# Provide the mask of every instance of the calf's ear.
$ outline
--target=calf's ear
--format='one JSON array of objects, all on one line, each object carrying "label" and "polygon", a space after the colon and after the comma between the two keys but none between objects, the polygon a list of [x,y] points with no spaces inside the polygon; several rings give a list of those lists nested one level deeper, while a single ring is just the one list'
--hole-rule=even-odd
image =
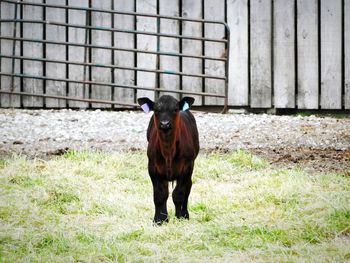
[{"label": "calf's ear", "polygon": [[142,97],[137,100],[139,105],[140,105],[144,112],[148,113],[149,112],[153,110],[153,108],[154,102],[150,100],[150,99],[146,97]]},{"label": "calf's ear", "polygon": [[179,103],[179,109],[183,111],[184,111],[188,110],[193,103],[194,103],[195,99],[192,97],[185,97],[181,99]]}]

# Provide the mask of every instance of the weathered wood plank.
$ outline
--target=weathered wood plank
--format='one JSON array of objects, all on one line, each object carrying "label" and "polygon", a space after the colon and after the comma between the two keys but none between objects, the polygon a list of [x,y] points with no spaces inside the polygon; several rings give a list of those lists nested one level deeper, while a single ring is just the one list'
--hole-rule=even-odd
[{"label": "weathered wood plank", "polygon": [[[135,60],[135,56],[133,52],[118,51],[114,51],[114,63],[116,66],[129,67],[134,67]],[[122,85],[135,85],[135,71],[116,69],[115,68],[114,73],[115,83]],[[114,32],[114,46],[121,48],[127,48],[134,49],[134,35],[132,34]],[[118,29],[130,30],[134,30],[135,26],[134,17],[132,16],[120,15],[114,15],[114,27]],[[128,103],[134,103],[134,90],[116,87],[114,89],[114,100],[123,102]],[[119,11],[134,12],[135,8],[134,1],[122,1],[114,0],[114,9]]]},{"label": "weathered wood plank", "polygon": [[[225,0],[204,0],[204,18],[211,20],[216,20],[225,21]],[[218,76],[224,76],[225,72],[225,65],[223,61],[205,60],[205,74],[209,75]],[[215,93],[221,95],[225,94],[225,80],[207,79],[205,81],[205,92]],[[219,39],[223,39],[225,36],[225,28],[221,25],[217,24],[213,24],[207,23],[205,26],[205,37]],[[207,42],[205,44],[205,54],[208,56],[219,57],[223,57],[225,53],[225,46],[223,43]],[[205,105],[224,105],[224,100],[219,98],[211,97],[205,97]]]},{"label": "weathered wood plank", "polygon": [[344,35],[345,41],[344,46],[345,50],[345,77],[344,75],[345,92],[344,103],[345,109],[350,109],[350,0],[345,0],[344,7],[344,31],[345,29]]},{"label": "weathered wood plank", "polygon": [[[68,38],[70,43],[76,43],[85,44],[86,33],[86,29],[76,28],[70,27],[68,31]],[[69,83],[69,96],[80,98],[89,98],[89,92],[88,85],[85,86],[85,97],[84,94],[84,85],[77,83]],[[77,10],[68,10],[68,20],[70,24],[82,25],[86,25],[86,12]],[[72,61],[84,63],[84,59],[85,55],[84,47],[68,46],[68,56],[70,61]],[[69,79],[83,81],[84,79],[84,66],[74,65],[69,65],[68,75]],[[89,7],[89,0],[69,0],[69,6]],[[69,107],[76,108],[84,108],[88,107],[88,103],[84,102],[74,101],[69,101]],[[86,67],[85,80],[88,80],[88,69]],[[88,58],[88,53],[86,55]],[[85,51],[88,52],[88,49]]]},{"label": "weathered wood plank", "polygon": [[[184,17],[201,19],[203,15],[202,12],[202,1],[194,0],[182,0],[182,16]],[[201,59],[183,58],[182,63],[182,71],[192,74],[202,74],[202,68],[203,62]],[[184,39],[182,41],[182,53],[185,54],[198,55],[202,55],[203,50],[202,46],[201,41]],[[182,79],[182,89],[186,91],[198,92],[202,92],[202,81],[200,78],[186,77],[184,76]],[[197,37],[202,37],[202,27],[201,23],[199,23],[184,21],[182,24],[182,35],[189,35]],[[202,96],[194,96],[190,95],[196,99],[194,105],[202,105]]]},{"label": "weathered wood plank", "polygon": [[249,92],[248,73],[248,45],[249,47],[248,38],[248,0],[227,0],[227,22],[230,28],[231,36],[229,70],[229,84],[228,103],[232,106],[248,106],[249,101],[248,98]]},{"label": "weathered wood plank", "polygon": [[[294,107],[294,101],[293,61],[294,23],[292,10],[295,1],[274,0],[274,15],[271,14],[271,0],[250,0],[250,22],[248,19],[248,0],[227,0],[228,22],[231,28],[231,47],[229,105],[248,105],[248,66],[251,71],[251,107],[271,107],[271,87],[274,86],[274,105],[279,108]],[[319,100],[322,108],[331,109],[350,108],[350,0],[321,1],[321,17],[318,18],[318,0],[297,0],[297,36],[298,108],[315,109],[319,108]],[[182,0],[182,14],[189,17],[222,19],[222,1],[206,0]],[[42,76],[46,65],[46,76],[65,78],[65,65],[32,61],[23,61],[23,74]],[[106,32],[94,30],[92,38],[93,44],[110,45],[114,36],[115,46],[134,48],[134,38],[131,34]],[[134,71],[114,70],[114,79],[122,84],[133,85],[137,76],[138,85],[152,87],[156,85],[154,73],[138,72],[136,77]],[[46,93],[51,94],[65,95],[65,83],[28,79],[23,79],[23,92],[43,93],[44,88],[42,84],[46,83]],[[135,1],[126,2],[114,0],[115,9],[119,10],[157,13],[156,1],[137,0],[137,7],[133,6]],[[211,55],[210,50],[219,54],[220,47],[210,47],[211,43],[206,43],[204,52],[200,41],[190,40],[181,40],[182,52],[186,54]],[[223,84],[215,86],[216,80],[207,80],[202,88],[202,80],[198,78],[183,77],[183,90],[205,91],[213,92],[218,88],[223,88]],[[23,42],[23,56],[43,58],[44,44]],[[182,69],[187,73],[202,74],[203,67],[201,59],[183,58]],[[113,51],[116,66],[134,66],[135,61],[133,52]],[[23,37],[37,39],[42,39],[44,26],[26,23],[23,27]],[[65,41],[65,28],[47,24],[45,37],[49,40]],[[50,59],[65,59],[65,47],[46,43],[46,57]],[[93,63],[104,64],[112,64],[112,51],[104,50],[93,50]],[[168,15],[177,15],[179,1],[162,0],[159,7],[160,13]],[[181,26],[184,35],[202,36],[202,27],[201,23],[183,22]],[[160,69],[179,71],[179,58],[174,57],[160,56]],[[113,73],[109,68],[92,68],[93,80],[111,82]],[[157,28],[157,19],[138,17],[137,29],[156,32]],[[43,19],[43,7],[24,6],[23,19]],[[180,47],[178,39],[161,38],[160,51],[178,52]],[[156,37],[148,36],[138,36],[137,47],[152,50],[157,50]],[[138,67],[156,68],[156,55],[137,54]],[[134,29],[134,19],[130,16],[115,15],[115,28]],[[172,75],[160,75],[160,87],[165,88],[179,88],[179,77]],[[135,98],[133,90],[114,88],[114,99],[133,102]],[[70,42],[85,43],[85,29],[69,28],[68,34]],[[93,25],[111,27],[111,15],[93,12]],[[20,96],[11,96],[2,94],[0,99],[1,107],[20,107]],[[70,10],[68,14],[69,24],[85,24],[85,11]],[[93,86],[93,97],[103,99],[111,99],[112,87]],[[64,10],[46,8],[46,20],[65,22]],[[177,33],[180,27],[178,23],[163,18],[160,25],[163,33]],[[69,60],[84,62],[84,47],[68,47]],[[83,66],[69,65],[68,75],[70,79],[83,80]],[[44,107],[43,99],[38,97],[23,97],[23,106],[28,107]],[[14,18],[14,5],[2,2],[0,13],[2,18]],[[274,83],[271,85],[271,18],[274,18],[274,55],[273,59],[274,75]],[[83,84],[69,83],[69,96],[83,97]],[[341,15],[344,7],[344,76],[342,76],[341,29]],[[0,40],[0,54],[12,55],[12,41]],[[45,99],[46,107],[65,107],[65,100]],[[112,0],[102,1],[92,0],[93,7],[111,9]],[[1,58],[1,72],[12,72],[11,59]],[[14,24],[2,23],[1,34],[12,36]],[[10,89],[11,77],[1,76],[1,90]],[[80,6],[88,6],[89,0],[69,0],[69,5]],[[215,37],[219,31],[206,24],[205,35]],[[69,102],[69,107],[85,107],[89,104],[82,102]],[[205,62],[205,73],[209,74],[211,69],[216,70],[218,65],[211,67],[209,61]],[[65,0],[46,0],[47,3],[64,4]],[[15,90],[20,91],[20,78],[15,78]],[[155,92],[138,91],[138,95],[149,94],[152,99]],[[251,65],[248,65],[248,44],[251,51]],[[321,58],[318,57],[318,40],[321,41]],[[321,70],[321,93],[319,98],[319,70]],[[217,104],[216,99],[208,98],[208,105]],[[201,96],[195,96],[197,105],[202,103]],[[17,42],[16,55],[20,55],[20,43]],[[20,73],[20,64],[17,60],[15,70]],[[248,22],[250,23],[250,42],[248,43]],[[342,78],[344,78],[345,94],[342,94]],[[321,22],[321,32],[317,31],[319,18]],[[93,104],[94,107],[106,107],[106,105]],[[17,34],[19,37],[20,29],[18,24]],[[86,98],[90,94],[86,88]],[[321,68],[317,67],[320,58]],[[44,0],[33,0],[40,3]],[[320,32],[321,40],[317,38]],[[201,2],[205,3],[204,9]]]},{"label": "weathered wood plank", "polygon": [[[179,16],[179,1],[169,0],[163,0],[159,2],[159,8],[160,14],[170,16]],[[180,81],[180,77],[176,75],[164,74],[160,74],[160,89],[174,89],[179,90]],[[160,37],[160,51],[165,52],[170,52],[179,53],[179,39]],[[160,69],[170,71],[179,71],[179,57],[164,56],[160,56]],[[161,19],[160,24],[160,32],[168,34],[179,34],[179,21],[166,19]],[[161,95],[165,94],[169,94],[179,99],[179,94],[163,92],[161,92]]]},{"label": "weathered wood plank", "polygon": [[274,91],[274,104],[275,108],[295,108],[295,36],[295,22],[294,24],[295,8],[294,1],[286,0],[274,0],[274,61],[273,65],[274,69],[274,79],[273,83]]},{"label": "weathered wood plank", "polygon": [[271,24],[271,0],[250,0],[250,50],[251,90],[251,107],[262,108],[267,108],[271,107],[271,94],[272,90],[271,83],[272,85],[271,76],[271,35],[272,31]]},{"label": "weathered wood plank", "polygon": [[341,85],[342,55],[341,51],[342,45],[342,9],[341,0],[336,0],[332,1],[326,0],[321,0],[321,108],[326,109],[341,109],[342,104],[341,91]]},{"label": "weathered wood plank", "polygon": [[[137,35],[137,48],[142,50],[157,51],[157,36]],[[137,19],[137,30],[140,31],[153,32],[157,32],[157,22],[155,18],[142,17],[140,15]],[[137,85],[145,87],[155,88],[156,84],[156,73],[143,72],[137,71]],[[137,53],[137,66],[141,68],[156,69],[156,55],[150,54],[145,54]],[[155,0],[143,1],[145,0],[136,0],[136,11],[143,13],[148,13],[157,14],[157,1]],[[148,97],[153,100],[155,97],[155,92],[153,91],[137,90],[137,97]]]},{"label": "weathered wood plank", "polygon": [[[20,107],[20,97],[17,95],[0,94],[0,103],[1,107]],[[15,15],[15,5],[3,2],[0,2],[1,7],[0,14],[1,19],[14,19]],[[5,40],[1,39],[0,42],[0,53],[4,55],[12,55],[14,42],[11,40]],[[0,34],[3,36],[8,36],[13,37],[14,23],[1,23]],[[8,58],[0,58],[1,60],[0,71],[4,73],[12,73],[12,59]],[[1,76],[0,85],[1,83],[1,90],[10,91],[12,88],[12,78],[8,76]],[[15,77],[13,84],[14,84],[13,91],[20,92],[20,79]],[[20,73],[20,65],[19,60],[15,60],[15,73]],[[17,40],[15,50],[15,55],[18,56],[20,55],[20,44]],[[16,34],[17,37],[20,37],[20,25],[21,24],[17,23]],[[21,6],[18,4],[17,13],[17,17],[20,18],[20,10]]]},{"label": "weathered wood plank", "polygon": [[[46,27],[46,39],[50,41],[57,41],[66,42],[66,31],[65,27],[60,26],[56,26],[48,24]],[[48,59],[59,60],[66,60],[66,47],[62,45],[46,44],[46,56]],[[66,64],[51,63],[47,62],[46,65],[46,73],[47,77],[58,78],[66,79]],[[53,95],[66,96],[66,83],[62,82],[50,81],[46,81],[46,94]],[[50,8],[46,8],[46,16],[48,21],[56,22],[65,23],[66,17],[66,12],[64,9]],[[46,107],[55,108],[66,107],[66,101],[64,100],[46,98]],[[46,0],[46,4],[51,4],[60,5],[64,6],[66,1],[64,0]]]},{"label": "weathered wood plank", "polygon": [[[23,37],[33,39],[43,39],[43,25],[39,24],[31,23],[23,23]],[[23,56],[39,58],[43,58],[43,44],[39,43],[23,42]],[[44,68],[44,63],[36,61],[23,61],[23,73],[27,75],[43,76]],[[23,83],[23,91],[31,93],[43,93],[43,80],[35,79],[24,78]],[[23,19],[27,19],[38,20],[43,19],[43,7],[32,6],[28,5],[23,5]],[[23,107],[44,107],[43,98],[37,97],[31,97],[27,96],[23,98]],[[42,3],[42,0],[35,0],[31,2],[38,3]]]},{"label": "weathered wood plank", "polygon": [[319,106],[319,75],[318,60],[319,62],[318,53],[318,0],[297,0],[297,59],[298,63],[297,68],[298,82],[297,80],[298,92],[297,104],[299,109],[317,109]]},{"label": "weathered wood plank", "polygon": [[[91,35],[91,39],[92,45],[111,46],[112,42],[112,33],[108,31],[98,30],[92,30]],[[96,67],[92,67],[91,71],[91,75],[92,81],[98,82],[102,82],[111,83],[112,79],[112,72],[110,68]],[[97,64],[105,64],[112,65],[112,51],[105,49],[98,49],[94,48],[91,55],[92,57],[92,63]],[[93,99],[112,100],[112,88],[108,86],[98,85],[91,85],[91,98]],[[91,20],[92,26],[103,27],[111,27],[112,18],[111,14],[99,12],[92,12],[91,16]],[[102,9],[111,10],[112,6],[111,0],[107,0],[103,1],[93,0],[92,3],[92,7]],[[93,103],[90,105],[94,108],[109,108],[112,106],[108,104]]]}]

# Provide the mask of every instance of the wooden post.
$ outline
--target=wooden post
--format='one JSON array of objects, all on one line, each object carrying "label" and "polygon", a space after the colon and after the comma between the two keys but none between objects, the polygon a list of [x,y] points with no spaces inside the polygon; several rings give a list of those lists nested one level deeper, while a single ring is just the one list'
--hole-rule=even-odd
[{"label": "wooden post", "polygon": [[298,82],[297,80],[298,90],[298,96],[297,103],[299,109],[318,109],[319,105],[319,69],[318,65],[319,61],[318,52],[318,0],[297,0],[297,59],[298,63],[297,68]]},{"label": "wooden post", "polygon": [[[62,26],[57,26],[48,24],[46,27],[46,39],[49,41],[55,41],[66,42],[66,28]],[[56,60],[66,60],[66,46],[62,45],[46,44],[46,58]],[[46,65],[46,73],[47,77],[58,78],[66,79],[66,64],[51,63],[47,62]],[[66,96],[66,83],[48,80],[46,83],[46,94],[53,95]],[[66,9],[49,8],[49,6],[46,10],[46,16],[48,21],[63,23],[65,23],[66,19]],[[66,101],[64,100],[46,98],[46,107],[53,108],[59,108],[66,107]],[[46,4],[65,5],[65,0],[46,0]]]},{"label": "wooden post", "polygon": [[[43,39],[43,25],[34,23],[23,23],[23,37],[33,39]],[[39,61],[35,61],[23,60],[23,73],[26,75],[43,76],[44,70],[44,63]],[[23,42],[23,56],[39,58],[43,58],[43,43],[27,42]],[[23,91],[35,94],[36,93],[44,93],[43,80],[35,79],[23,78]],[[41,20],[43,17],[44,8],[36,6],[24,5],[23,8],[23,19]],[[23,99],[23,107],[40,107],[38,108],[44,107],[43,98],[39,97],[25,96]],[[42,3],[42,0],[33,0],[32,3]]]},{"label": "wooden post", "polygon": [[[211,20],[219,20],[224,21],[225,17],[225,0],[204,0],[204,18]],[[205,74],[209,75],[220,76],[225,76],[225,66],[224,62],[220,61],[210,60],[205,60]],[[225,29],[223,25],[206,23],[205,28],[205,37],[219,39],[223,39],[225,36]],[[214,93],[224,95],[225,93],[225,80],[207,79],[205,81],[205,92]],[[208,56],[221,57],[225,56],[225,45],[222,43],[208,42],[208,40],[205,44],[205,54]],[[224,105],[224,100],[220,98],[210,97],[205,97],[205,105]]]},{"label": "wooden post", "polygon": [[341,87],[342,81],[341,82],[342,68],[342,51],[341,53],[342,45],[342,11],[341,0],[335,0],[331,1],[327,0],[321,0],[321,109],[341,109],[342,105],[342,91]]},{"label": "wooden post", "polygon": [[294,1],[288,0],[274,0],[274,61],[273,65],[274,69],[274,79],[273,83],[274,91],[274,104],[275,108],[295,108],[295,36],[295,25],[294,21],[295,9]]},{"label": "wooden post", "polygon": [[[157,51],[157,37],[149,35],[143,35],[139,34],[137,37],[137,48],[142,50]],[[140,31],[153,32],[157,32],[157,19],[145,17],[137,16],[137,30]],[[156,84],[156,74],[154,73],[137,71],[137,85],[146,87],[155,88]],[[137,53],[137,66],[141,68],[156,69],[156,55],[151,54],[147,54]],[[148,13],[157,14],[157,1],[155,0],[143,1],[145,0],[136,0],[136,11],[142,13]],[[147,97],[153,100],[155,99],[155,92],[153,91],[137,90],[137,97]]]},{"label": "wooden post", "polygon": [[231,36],[229,70],[229,105],[236,106],[248,106],[249,104],[248,96],[249,92],[248,74],[248,45],[249,47],[248,38],[248,4],[247,0],[227,0],[227,22],[230,28]]},{"label": "wooden post", "polygon": [[344,11],[344,31],[345,29],[344,35],[345,39],[344,43],[345,65],[345,73],[344,80],[345,90],[345,94],[344,103],[345,109],[350,109],[350,0],[345,0]]},{"label": "wooden post", "polygon": [[272,104],[271,101],[272,84],[271,77],[272,74],[271,69],[271,35],[272,31],[271,24],[271,0],[250,0],[250,49],[251,89],[251,107],[262,108],[270,108]]},{"label": "wooden post", "polygon": [[[1,76],[1,85],[0,89],[3,90],[8,91],[12,90],[18,92],[20,91],[20,79],[15,77],[13,83],[12,82],[12,77],[8,76]],[[1,107],[20,107],[20,96],[16,95],[0,94],[0,103]],[[0,2],[0,15],[1,19],[15,19],[15,5],[4,2]],[[17,23],[17,28],[18,29],[14,30],[15,23],[1,23],[1,28],[0,35],[5,36],[13,37],[13,33],[16,32],[16,37],[20,37],[20,23]],[[0,53],[4,55],[13,55],[14,47],[14,41],[1,39],[0,42]],[[0,58],[1,60],[0,71],[4,73],[12,73],[13,68],[12,67],[13,60],[10,58]],[[20,65],[19,60],[15,60],[14,73],[20,73]],[[19,56],[20,54],[20,42],[16,41],[15,51],[14,55]],[[19,18],[20,11],[21,5],[17,4],[17,18]],[[14,86],[12,88],[12,83]]]},{"label": "wooden post", "polygon": [[[68,36],[69,42],[74,43],[87,44],[85,43],[86,33],[87,33],[85,29],[79,28],[70,27],[68,32]],[[89,98],[89,94],[88,85],[85,86],[85,95],[84,92],[84,85],[77,83],[69,83],[69,96],[80,98]],[[86,25],[86,11],[78,10],[68,10],[68,20],[70,24],[82,25]],[[70,61],[79,62],[84,63],[84,47],[69,46],[68,51],[68,56]],[[84,66],[74,65],[69,65],[68,75],[69,79],[73,80],[77,80],[81,81],[84,80]],[[89,7],[89,0],[69,0],[69,6]],[[74,101],[69,101],[69,107],[76,108],[84,108],[88,107],[88,103],[84,102]],[[85,76],[88,81],[87,74],[86,76]]]},{"label": "wooden post", "polygon": [[[111,46],[112,33],[108,31],[98,30],[93,29],[91,35],[91,39],[92,45]],[[105,64],[112,65],[112,51],[110,50],[93,48],[91,53],[92,57],[92,63],[97,64]],[[112,71],[110,68],[96,67],[92,67],[91,72],[92,77],[92,81],[98,82],[102,82],[111,83],[112,79]],[[91,85],[91,98],[93,99],[112,100],[112,89],[110,86],[96,85]],[[98,12],[92,12],[91,17],[92,26],[101,27],[111,28],[112,15],[108,13]],[[111,0],[100,1],[98,0],[92,0],[92,6],[96,8],[101,9],[111,10]],[[92,103],[92,108],[109,108],[112,106],[108,104]]]},{"label": "wooden post", "polygon": [[[159,5],[160,15],[175,16],[179,16],[179,1],[169,0],[160,0]],[[165,90],[168,89],[172,89],[179,90],[180,81],[180,77],[178,75],[160,74],[160,88]],[[160,52],[170,52],[179,53],[179,46],[180,40],[173,38],[160,37]],[[179,71],[179,57],[164,56],[160,56],[160,69],[170,71]],[[179,34],[179,21],[164,19],[160,19],[160,29],[161,33],[172,34]],[[161,92],[161,95],[165,94],[169,94],[179,99],[179,94],[171,93]]]},{"label": "wooden post", "polygon": [[[114,64],[117,66],[130,67],[134,67],[135,59],[135,55],[133,52],[119,51],[114,51]],[[135,34],[133,34],[114,32],[114,46],[120,48],[127,48],[134,49]],[[128,70],[114,69],[114,79],[116,84],[125,85],[135,85],[135,72]],[[135,20],[134,16],[120,15],[115,14],[114,17],[114,27],[117,29],[134,30],[135,26]],[[128,103],[134,103],[134,90],[116,87],[114,89],[114,100],[123,102]],[[119,11],[134,12],[135,8],[134,1],[124,1],[114,0],[114,9]],[[117,105],[114,107],[118,107]]]},{"label": "wooden post", "polygon": [[[202,19],[202,1],[196,0],[182,0],[182,16],[185,17],[197,19]],[[182,58],[182,71],[192,74],[202,74],[202,66],[203,64],[202,59],[186,58]],[[202,55],[203,48],[201,41],[196,40],[182,39],[182,53],[185,54],[198,55],[198,56]],[[182,79],[182,89],[186,91],[201,92],[202,90],[202,80],[199,78],[188,77],[184,76]],[[202,37],[202,27],[201,23],[184,21],[182,24],[182,35],[191,35],[197,37]],[[194,105],[202,105],[202,96],[193,96],[195,99]]]}]

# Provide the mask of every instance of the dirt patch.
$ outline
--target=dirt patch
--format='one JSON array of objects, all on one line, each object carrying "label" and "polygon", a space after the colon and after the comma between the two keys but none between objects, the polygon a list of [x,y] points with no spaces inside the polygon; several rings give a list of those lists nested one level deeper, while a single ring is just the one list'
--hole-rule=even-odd
[{"label": "dirt patch", "polygon": [[350,176],[350,150],[322,149],[300,148],[281,148],[277,149],[250,149],[250,153],[251,152],[267,160],[272,164],[282,167],[291,168],[299,167],[310,171],[327,172],[333,172],[340,173],[345,175]]},{"label": "dirt patch", "polygon": [[[350,168],[350,118],[339,119],[329,117],[303,116],[281,116],[262,114],[225,114],[201,113],[194,113],[199,131],[201,151],[222,151],[226,152],[241,149],[249,151],[268,160],[271,164],[286,167],[300,167],[315,171],[334,172],[349,174]],[[133,111],[114,112],[97,110],[93,111],[55,110],[22,110],[0,109],[0,159],[13,153],[23,154],[31,158],[48,158],[64,154],[68,149],[77,150],[99,150],[108,152],[145,150],[147,147],[146,132],[151,115]]]}]

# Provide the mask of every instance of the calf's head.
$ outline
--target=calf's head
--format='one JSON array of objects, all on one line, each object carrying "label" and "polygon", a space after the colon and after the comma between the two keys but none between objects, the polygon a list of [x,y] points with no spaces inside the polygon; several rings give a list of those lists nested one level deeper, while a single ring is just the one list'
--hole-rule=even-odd
[{"label": "calf's head", "polygon": [[154,110],[154,118],[156,127],[164,134],[170,133],[174,130],[179,113],[179,111],[184,111],[188,110],[193,103],[195,98],[189,97],[184,97],[179,101],[173,97],[168,95],[163,95],[155,102],[146,97],[140,98],[139,97],[138,102],[142,109],[147,113]]}]

